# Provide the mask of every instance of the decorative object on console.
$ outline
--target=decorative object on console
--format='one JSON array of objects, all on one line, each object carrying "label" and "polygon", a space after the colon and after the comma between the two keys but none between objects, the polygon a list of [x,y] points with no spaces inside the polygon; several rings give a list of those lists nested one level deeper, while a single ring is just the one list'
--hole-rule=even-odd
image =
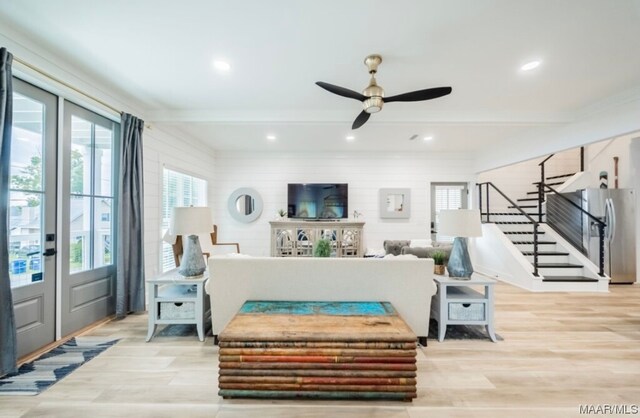
[{"label": "decorative object on console", "polygon": [[439,228],[438,233],[442,235],[451,236],[455,237],[452,251],[448,263],[447,268],[450,277],[467,280],[471,277],[473,270],[472,264],[469,256],[466,238],[471,237],[481,237],[482,233],[479,210],[473,209],[458,209],[456,210],[441,210],[439,214]]},{"label": "decorative object on console", "polygon": [[379,202],[380,216],[381,218],[402,219],[408,219],[410,216],[410,205],[411,201],[410,190],[409,188],[382,188],[379,192]]},{"label": "decorative object on console", "polygon": [[445,269],[444,263],[445,261],[445,253],[442,251],[438,250],[438,251],[433,252],[432,257],[434,261],[434,273],[440,275],[444,275]]},{"label": "decorative object on console", "polygon": [[207,233],[211,231],[212,225],[211,210],[207,207],[174,207],[171,221],[171,234],[187,236],[183,238],[184,251],[179,268],[179,273],[186,277],[192,277],[202,275],[206,269],[206,265],[203,256],[198,236],[195,234],[202,233]]},{"label": "decorative object on console", "polygon": [[287,217],[287,211],[283,209],[279,209],[278,212],[279,219],[283,219]]},{"label": "decorative object on console", "polygon": [[314,255],[316,257],[329,257],[331,253],[331,244],[329,240],[325,239],[321,239],[315,242]]},{"label": "decorative object on console", "polygon": [[255,221],[260,215],[263,209],[263,202],[261,196],[255,189],[249,188],[238,188],[230,196],[228,202],[228,209],[230,214],[237,222],[248,223]]}]

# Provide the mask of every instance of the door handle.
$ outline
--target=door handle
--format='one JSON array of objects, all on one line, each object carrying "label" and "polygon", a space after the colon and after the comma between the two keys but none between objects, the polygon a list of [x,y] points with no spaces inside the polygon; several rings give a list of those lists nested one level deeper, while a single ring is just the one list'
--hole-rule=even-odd
[{"label": "door handle", "polygon": [[56,254],[57,253],[55,249],[53,248],[49,248],[45,250],[46,251],[42,253],[42,255],[47,256],[52,256]]}]

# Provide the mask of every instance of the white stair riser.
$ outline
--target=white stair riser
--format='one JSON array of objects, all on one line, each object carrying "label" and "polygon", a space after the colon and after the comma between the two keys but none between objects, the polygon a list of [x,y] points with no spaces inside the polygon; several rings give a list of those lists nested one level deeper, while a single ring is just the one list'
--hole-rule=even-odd
[{"label": "white stair riser", "polygon": [[[539,255],[538,258],[538,262],[541,263],[569,263],[569,257],[567,256],[549,256]],[[526,256],[527,260],[531,263],[533,263],[534,256]]]},{"label": "white stair riser", "polygon": [[539,269],[539,274],[543,275],[554,276],[581,276],[585,275],[582,267],[577,268],[543,268]]},{"label": "white stair riser", "polygon": [[509,231],[525,231],[532,232],[534,228],[532,224],[499,224],[498,226],[500,230],[504,232]]},{"label": "white stair riser", "polygon": [[[539,251],[561,251],[561,249],[557,249],[557,245],[555,244],[545,244],[543,245],[539,245],[538,248]],[[534,248],[533,244],[516,244],[516,248],[522,252],[527,252],[527,251],[531,252],[535,249]]]},{"label": "white stair riser", "polygon": [[[523,215],[520,215],[515,214],[511,215],[491,215],[489,219],[490,222],[494,222],[515,221],[525,221],[529,220]],[[484,214],[482,217],[482,221],[486,221],[486,217]],[[531,217],[536,221],[537,221],[537,218],[536,218]]]}]

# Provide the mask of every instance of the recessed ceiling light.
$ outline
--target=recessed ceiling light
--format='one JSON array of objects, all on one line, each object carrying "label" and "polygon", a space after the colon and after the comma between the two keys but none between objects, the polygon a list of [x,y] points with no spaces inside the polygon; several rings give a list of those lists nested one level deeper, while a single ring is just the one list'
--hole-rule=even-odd
[{"label": "recessed ceiling light", "polygon": [[433,136],[426,136],[422,139],[425,141],[431,141],[433,138]]},{"label": "recessed ceiling light", "polygon": [[346,140],[348,141],[352,141],[355,140],[355,136],[351,135],[347,135],[349,136],[346,136]]},{"label": "recessed ceiling light", "polygon": [[266,139],[270,141],[274,141],[276,140],[276,136],[271,134],[267,135]]},{"label": "recessed ceiling light", "polygon": [[532,61],[531,61],[521,66],[521,70],[524,71],[529,71],[534,69],[540,66],[541,62],[542,61],[536,60]]},{"label": "recessed ceiling light", "polygon": [[216,60],[212,62],[215,69],[221,72],[226,72],[230,71],[231,67],[229,63],[225,61],[221,60]]}]

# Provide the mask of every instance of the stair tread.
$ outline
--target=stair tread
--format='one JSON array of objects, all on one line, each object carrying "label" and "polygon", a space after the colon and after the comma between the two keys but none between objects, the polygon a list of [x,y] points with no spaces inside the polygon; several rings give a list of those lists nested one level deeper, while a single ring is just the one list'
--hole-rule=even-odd
[{"label": "stair tread", "polygon": [[[568,252],[564,252],[546,251],[538,251],[538,256],[568,256],[569,254]],[[521,253],[524,255],[527,256],[533,256],[535,252],[531,251],[526,251]]]},{"label": "stair tread", "polygon": [[[546,185],[550,186],[561,185],[565,183],[563,182],[557,182],[549,183],[545,182]],[[538,182],[533,182],[532,184],[536,185],[540,184],[539,180]]]},{"label": "stair tread", "polygon": [[[535,243],[532,241],[512,241],[513,244],[518,245],[532,245]],[[549,241],[538,241],[538,245],[555,245],[556,243],[557,242]]]},{"label": "stair tread", "polygon": [[570,177],[576,174],[577,173],[569,173],[565,174],[559,175],[554,176],[546,177],[546,180],[558,179],[559,178]]},{"label": "stair tread", "polygon": [[[533,234],[533,231],[503,231],[504,234]],[[538,231],[537,234],[539,235],[544,234],[544,231]]]},{"label": "stair tread", "polygon": [[584,266],[580,264],[564,263],[538,263],[538,268],[580,268],[584,267]]},{"label": "stair tread", "polygon": [[[536,195],[540,192],[536,191],[530,191],[532,192],[528,192],[525,194],[530,195]],[[546,194],[552,193],[554,192],[548,191],[543,192]]]},{"label": "stair tread", "polygon": [[582,276],[546,276],[541,280],[544,282],[598,282],[598,279]]},{"label": "stair tread", "polygon": [[537,198],[521,198],[517,199],[517,201],[536,201],[539,199]]},{"label": "stair tread", "polygon": [[[488,215],[491,216],[525,216],[523,213],[519,212],[498,212],[494,213],[490,212]],[[526,212],[526,214],[533,217],[534,216],[539,216],[539,213]],[[482,216],[487,216],[487,214],[487,213],[482,212],[484,213],[481,213]]]},{"label": "stair tread", "polygon": [[[520,205],[518,206],[522,209],[529,208],[536,208],[539,206],[535,205]],[[510,206],[507,208],[516,208],[516,206]]]},{"label": "stair tread", "polygon": [[485,213],[487,212],[482,212],[481,215],[489,215],[491,216],[496,215],[500,216],[499,215],[505,216],[509,215],[524,216],[522,213],[518,212],[493,212]]},{"label": "stair tread", "polygon": [[533,222],[529,221],[496,221],[498,222],[493,222],[491,223],[500,224],[513,224],[517,225],[526,224],[533,224]]}]

